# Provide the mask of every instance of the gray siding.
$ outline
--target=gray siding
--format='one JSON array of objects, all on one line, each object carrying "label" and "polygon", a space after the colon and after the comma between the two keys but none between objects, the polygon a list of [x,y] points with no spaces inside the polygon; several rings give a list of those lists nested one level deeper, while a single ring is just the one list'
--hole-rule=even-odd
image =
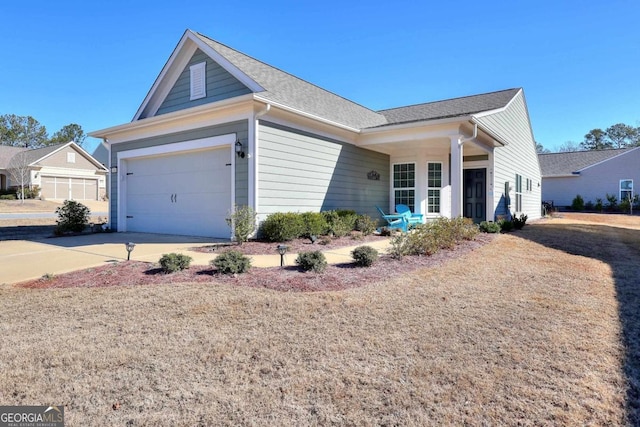
[{"label": "gray siding", "polygon": [[[541,177],[536,149],[523,92],[520,92],[504,111],[487,116],[478,118],[478,122],[509,143],[504,147],[499,147],[494,150],[494,207],[496,215],[506,214],[505,199],[505,182],[509,182],[513,190],[511,194],[511,212],[515,212],[515,188],[516,174],[521,175],[523,180],[522,187],[522,198],[523,206],[521,213],[527,214],[530,219],[540,218],[541,214],[541,193],[540,189]],[[533,187],[531,191],[526,191],[526,179],[530,179]]]},{"label": "gray siding", "polygon": [[[196,129],[188,131],[132,141],[116,144],[111,147],[111,165],[117,165],[117,153],[124,151],[193,140],[235,133],[244,146],[248,146],[248,121],[240,121],[216,126]],[[238,205],[248,205],[248,158],[242,159],[236,156],[236,173],[235,180],[236,196],[235,203]],[[118,198],[117,189],[117,175],[112,174],[110,177],[111,181],[110,207],[111,213],[112,228],[117,231],[117,209]]]},{"label": "gray siding", "polygon": [[[200,50],[197,50],[156,113],[158,115],[226,99],[250,93],[251,91],[238,80],[229,73]],[[206,97],[191,101],[190,98],[190,66],[206,61]]]},{"label": "gray siding", "polygon": [[[94,170],[98,169],[95,164],[90,161],[82,154],[78,151],[70,146],[46,158],[38,163],[40,166],[45,166],[72,169],[87,170]],[[67,163],[67,153],[75,153],[75,163]]]},{"label": "gray siding", "polygon": [[[389,187],[389,156],[323,137],[265,122],[260,122],[259,133],[259,153],[258,208],[261,216],[276,212],[290,212],[321,211],[335,209],[352,209],[359,213],[365,213],[376,219],[379,215],[374,206],[388,207]],[[368,180],[367,173],[374,170],[380,174],[380,180]]]},{"label": "gray siding", "polygon": [[557,206],[570,206],[576,195],[580,194],[586,202],[595,202],[599,198],[606,204],[606,194],[615,195],[619,202],[619,182],[623,179],[633,179],[634,189],[634,194],[638,194],[640,187],[640,149],[636,149],[587,168],[581,171],[579,175],[571,177],[551,177],[543,179],[543,200],[552,201]]}]

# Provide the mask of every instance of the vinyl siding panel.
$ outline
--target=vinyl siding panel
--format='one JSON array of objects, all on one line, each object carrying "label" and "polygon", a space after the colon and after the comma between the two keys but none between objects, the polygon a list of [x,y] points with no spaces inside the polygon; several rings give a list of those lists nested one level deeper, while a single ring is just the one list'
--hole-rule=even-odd
[{"label": "vinyl siding panel", "polygon": [[[244,146],[248,146],[248,121],[240,121],[221,125],[197,129],[150,138],[131,141],[112,145],[111,150],[111,165],[117,165],[117,154],[120,152],[134,149],[147,148],[155,146],[175,143],[235,133]],[[235,203],[238,205],[248,205],[248,157],[243,159],[236,156],[235,186],[236,192]],[[110,175],[111,183],[110,208],[112,213],[111,218],[113,228],[117,231],[117,205],[118,201],[117,186],[117,175]]]},{"label": "vinyl siding panel", "polygon": [[[288,212],[321,211],[335,209],[352,209],[359,213],[365,213],[375,218],[379,216],[374,206],[388,206],[389,170],[389,156],[356,147],[349,144],[266,122],[260,122],[258,151],[259,173],[258,185],[259,213],[262,217],[275,212]],[[380,180],[368,180],[367,173],[375,169],[380,175]]]},{"label": "vinyl siding panel", "polygon": [[[201,51],[197,50],[183,71],[173,87],[161,105],[156,114],[159,115],[192,107],[226,99],[247,94],[251,92],[248,88],[205,54]],[[190,66],[202,62],[206,62],[206,97],[195,100],[190,100]]]},{"label": "vinyl siding panel", "polygon": [[619,182],[623,179],[633,179],[634,187],[634,194],[638,194],[640,187],[640,148],[639,148],[584,169],[577,176],[565,178],[543,178],[543,200],[552,201],[557,206],[570,206],[576,195],[580,194],[586,202],[595,202],[599,197],[606,204],[606,194],[614,194],[619,201]]},{"label": "vinyl siding panel", "polygon": [[[514,98],[504,111],[476,119],[480,124],[509,144],[505,146],[496,148],[494,152],[493,202],[496,215],[503,215],[507,213],[507,207],[505,203],[505,182],[509,182],[513,189],[510,194],[511,204],[511,213],[515,212],[515,188],[516,174],[522,175],[522,199],[523,207],[520,213],[525,213],[531,219],[539,218],[541,214],[541,193],[539,184],[541,180],[540,169],[533,135],[523,92],[521,91]],[[532,180],[532,191],[526,191],[526,179]]]},{"label": "vinyl siding panel", "polygon": [[[74,149],[69,147],[58,152],[37,163],[42,166],[63,168],[70,169],[93,170],[97,169],[95,165],[80,153]],[[75,162],[71,163],[67,162],[67,153],[73,153],[75,156]]]}]

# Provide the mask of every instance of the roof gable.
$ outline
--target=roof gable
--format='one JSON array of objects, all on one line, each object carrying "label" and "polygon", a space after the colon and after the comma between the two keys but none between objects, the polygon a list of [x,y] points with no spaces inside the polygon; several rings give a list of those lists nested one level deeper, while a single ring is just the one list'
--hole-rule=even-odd
[{"label": "roof gable", "polygon": [[67,143],[48,146],[36,149],[28,150],[25,154],[25,158],[30,166],[38,166],[39,163],[58,152],[67,148],[71,148],[80,155],[89,161],[98,169],[105,171],[108,170],[87,152],[75,143],[72,141]]},{"label": "roof gable", "polygon": [[560,176],[567,176],[574,175],[585,169],[595,165],[609,160],[634,150],[640,149],[640,147],[633,148],[598,150],[578,151],[574,152],[546,153],[538,155],[543,177]]}]

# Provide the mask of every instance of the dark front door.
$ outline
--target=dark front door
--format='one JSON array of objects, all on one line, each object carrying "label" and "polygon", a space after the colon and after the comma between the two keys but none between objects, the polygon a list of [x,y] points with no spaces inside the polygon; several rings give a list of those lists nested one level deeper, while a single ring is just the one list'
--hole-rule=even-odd
[{"label": "dark front door", "polygon": [[472,219],[476,224],[486,220],[486,169],[464,169],[464,217]]}]

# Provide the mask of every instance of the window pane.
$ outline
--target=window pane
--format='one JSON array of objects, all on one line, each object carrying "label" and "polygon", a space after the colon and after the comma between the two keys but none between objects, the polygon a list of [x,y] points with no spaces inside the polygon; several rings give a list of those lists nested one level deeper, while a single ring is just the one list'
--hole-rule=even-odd
[{"label": "window pane", "polygon": [[430,189],[432,190],[428,190],[428,213],[439,213],[440,211],[440,190],[436,189]]},{"label": "window pane", "polygon": [[395,199],[394,201],[395,205],[400,204],[405,204],[410,208],[412,212],[415,212],[415,190],[395,190],[394,195],[395,193]]},{"label": "window pane", "polygon": [[412,163],[407,163],[403,164],[394,164],[394,188],[411,188],[415,186],[415,165]]},{"label": "window pane", "polygon": [[620,182],[620,186],[621,190],[632,190],[633,188],[633,180],[623,180]]}]

